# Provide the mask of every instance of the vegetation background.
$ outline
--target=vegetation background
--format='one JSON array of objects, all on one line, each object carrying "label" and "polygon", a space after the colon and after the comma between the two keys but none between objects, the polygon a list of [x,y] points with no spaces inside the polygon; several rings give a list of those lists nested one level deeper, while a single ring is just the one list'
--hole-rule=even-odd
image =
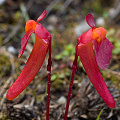
[{"label": "vegetation background", "polygon": [[100,111],[104,108],[100,118],[102,120],[120,120],[120,1],[118,0],[1,0],[0,3],[0,120],[45,120],[46,108],[47,72],[46,68],[48,55],[42,67],[34,79],[29,85],[15,100],[9,101],[6,98],[6,92],[16,79],[22,70],[29,56],[34,44],[34,34],[30,39],[28,43],[25,51],[22,57],[18,59],[18,54],[20,49],[21,43],[21,39],[25,33],[24,27],[27,20],[31,19],[36,20],[42,11],[46,9],[48,13],[46,17],[41,22],[42,25],[48,29],[52,36],[52,57],[53,65],[52,63],[51,90],[50,113],[50,120],[63,120],[64,116],[66,100],[70,82],[72,62],[74,61],[75,47],[77,42],[78,36],[89,29],[89,27],[85,21],[85,17],[89,12],[93,15],[97,26],[103,26],[107,31],[107,38],[113,43],[114,47],[111,62],[108,68],[104,70],[100,70],[108,87],[116,102],[116,107],[113,109],[108,108],[98,94],[88,79],[80,60],[78,60],[78,68],[75,77],[72,94],[69,112],[68,116],[68,120],[95,120],[97,117]]}]

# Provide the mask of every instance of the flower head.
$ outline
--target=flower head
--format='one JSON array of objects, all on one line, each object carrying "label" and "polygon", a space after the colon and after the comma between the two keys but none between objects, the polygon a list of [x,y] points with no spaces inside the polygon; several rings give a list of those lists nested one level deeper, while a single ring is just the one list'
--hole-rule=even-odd
[{"label": "flower head", "polygon": [[[92,83],[96,89],[97,91],[108,106],[111,108],[115,107],[115,102],[108,89],[105,83],[99,70],[98,66],[102,69],[104,69],[109,65],[112,54],[113,45],[112,44],[106,37],[106,33],[107,33],[105,29],[101,27],[97,28],[95,28],[95,23],[92,15],[90,14],[89,13],[86,17],[87,24],[92,28],[90,29],[81,35],[79,36],[78,40],[77,49],[77,53],[80,58],[82,63],[89,78]],[[95,54],[94,56],[93,46],[94,46]]]},{"label": "flower head", "polygon": [[46,55],[48,51],[49,43],[50,39],[51,41],[51,36],[49,32],[39,23],[38,22],[44,18],[46,16],[47,12],[45,9],[43,12],[37,20],[37,22],[36,22],[33,20],[31,20],[27,21],[25,28],[25,35],[23,37],[21,41],[21,49],[18,57],[21,57],[24,51],[28,41],[32,33],[35,33],[35,38],[36,38],[34,46],[32,51],[22,71],[15,82],[13,84],[9,89],[7,93],[7,99],[10,100],[11,100],[17,97],[29,84],[33,79],[41,67],[44,61]]},{"label": "flower head", "polygon": [[25,27],[25,33],[26,33],[23,37],[21,41],[21,49],[19,53],[19,56],[17,57],[21,57],[24,51],[28,41],[32,33],[36,33],[34,34],[36,35],[40,38],[45,42],[48,43],[49,41],[48,40],[48,36],[51,36],[49,32],[39,23],[38,22],[42,20],[47,14],[47,12],[45,9],[42,14],[41,14],[37,20],[37,22],[36,22],[33,20],[28,20]]},{"label": "flower head", "polygon": [[105,29],[101,27],[93,29],[92,34],[92,40],[96,40],[99,44],[104,38],[105,40],[106,34],[107,33]]}]

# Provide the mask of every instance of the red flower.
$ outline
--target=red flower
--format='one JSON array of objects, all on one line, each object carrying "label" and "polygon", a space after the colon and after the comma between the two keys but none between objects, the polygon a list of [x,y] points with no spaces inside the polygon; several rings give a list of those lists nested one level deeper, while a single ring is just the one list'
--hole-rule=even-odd
[{"label": "red flower", "polygon": [[25,28],[25,32],[26,32],[21,41],[21,49],[18,57],[21,57],[24,51],[28,41],[32,33],[35,33],[35,37],[36,37],[35,43],[32,51],[22,71],[15,82],[13,84],[9,89],[7,93],[7,99],[10,100],[11,100],[17,97],[29,84],[33,79],[41,67],[44,61],[46,55],[48,51],[49,43],[50,39],[51,41],[51,36],[49,32],[39,23],[38,22],[44,18],[46,16],[47,12],[45,9],[43,12],[37,20],[37,22],[36,22],[33,20],[31,20],[27,21]]},{"label": "red flower", "polygon": [[[87,31],[81,35],[80,35],[78,39],[77,52],[78,56],[79,56],[82,63],[89,78],[95,88],[104,101],[108,106],[108,107],[113,108],[115,107],[115,102],[108,89],[105,83],[99,70],[98,66],[102,69],[104,69],[109,65],[112,53],[113,46],[111,42],[106,38],[106,31],[103,27],[95,28],[95,23],[92,15],[90,14],[89,13],[86,17],[86,20],[88,24],[91,28],[91,29]],[[94,46],[95,54],[94,56],[93,46]]]}]

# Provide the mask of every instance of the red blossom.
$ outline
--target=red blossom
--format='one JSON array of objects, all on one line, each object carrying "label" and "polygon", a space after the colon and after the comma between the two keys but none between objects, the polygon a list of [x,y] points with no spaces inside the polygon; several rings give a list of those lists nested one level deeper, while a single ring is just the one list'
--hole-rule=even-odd
[{"label": "red blossom", "polygon": [[[95,28],[95,23],[93,18],[91,14],[89,14],[86,16],[86,20],[88,24],[91,28],[91,29],[79,36],[78,40],[77,51],[78,56],[79,56],[82,63],[89,78],[95,88],[104,101],[110,108],[114,108],[115,106],[115,102],[106,85],[99,70],[98,66],[102,69],[104,69],[109,65],[112,54],[113,45],[112,44],[106,37],[106,31],[103,27]],[[93,46],[94,46],[95,54],[94,56]]]},{"label": "red blossom", "polygon": [[7,93],[7,99],[10,100],[11,100],[17,97],[29,84],[34,78],[36,74],[37,74],[41,67],[45,59],[45,57],[48,51],[49,44],[49,40],[51,40],[51,36],[49,32],[39,23],[38,22],[44,18],[46,16],[47,12],[45,9],[43,12],[37,20],[37,22],[36,22],[33,20],[31,20],[27,21],[25,28],[25,30],[26,32],[21,41],[21,49],[18,57],[21,57],[24,52],[25,48],[30,37],[32,33],[35,33],[35,38],[36,38],[34,46],[32,51],[22,71],[15,82],[13,84],[9,89]]}]

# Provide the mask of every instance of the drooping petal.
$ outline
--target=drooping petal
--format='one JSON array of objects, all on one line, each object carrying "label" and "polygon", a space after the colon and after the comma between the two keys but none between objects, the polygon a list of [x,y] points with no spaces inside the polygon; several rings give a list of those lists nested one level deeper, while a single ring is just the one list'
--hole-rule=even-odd
[{"label": "drooping petal", "polygon": [[105,38],[99,43],[98,41],[94,40],[92,41],[94,46],[96,59],[98,66],[102,69],[104,69],[109,65],[112,54],[113,45],[112,44],[107,38]]},{"label": "drooping petal", "polygon": [[92,29],[91,29],[87,31],[86,32],[79,36],[78,41],[79,39],[79,43],[85,44],[89,43],[92,39]]},{"label": "drooping petal", "polygon": [[31,34],[35,31],[31,30],[27,32],[23,37],[21,41],[21,47],[18,57],[21,57],[24,51],[28,41],[31,35]]},{"label": "drooping petal", "polygon": [[37,22],[37,23],[43,19],[47,14],[47,11],[45,9],[42,14],[38,17]]},{"label": "drooping petal", "polygon": [[35,33],[39,38],[44,39],[48,39],[48,36],[50,36],[50,33],[45,29],[47,28],[45,28],[40,24],[39,23],[36,25],[35,32]]},{"label": "drooping petal", "polygon": [[92,14],[88,14],[86,17],[86,21],[88,25],[92,28],[95,28],[95,24]]},{"label": "drooping petal", "polygon": [[94,54],[93,49],[93,45],[91,41],[90,43],[86,44],[79,44],[78,47],[78,54],[82,63],[89,78],[95,88],[104,101],[108,106],[108,107],[113,108],[115,107],[115,102],[108,89],[104,81],[97,65],[97,64]]},{"label": "drooping petal", "polygon": [[32,51],[26,64],[23,69],[21,73],[18,77],[17,79],[10,88],[7,93],[7,99],[10,100],[11,100],[17,97],[29,84],[33,79],[41,67],[43,63],[48,50],[48,43],[45,42],[37,36],[36,35],[36,40]]}]

